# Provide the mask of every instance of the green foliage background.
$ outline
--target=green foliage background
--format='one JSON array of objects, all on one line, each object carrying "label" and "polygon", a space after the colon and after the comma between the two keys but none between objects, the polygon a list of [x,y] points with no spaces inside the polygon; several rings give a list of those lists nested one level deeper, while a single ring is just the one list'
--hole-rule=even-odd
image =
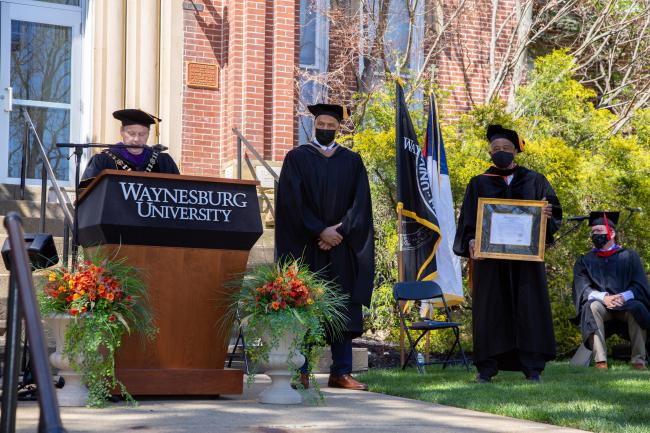
[{"label": "green foliage background", "polygon": [[[490,166],[485,131],[488,124],[497,123],[516,129],[526,138],[526,150],[516,158],[520,164],[544,174],[553,186],[561,201],[565,217],[587,214],[591,210],[624,210],[626,206],[647,208],[650,203],[650,109],[638,110],[627,130],[612,136],[611,131],[618,118],[609,110],[595,108],[593,101],[595,93],[574,80],[575,60],[564,51],[559,50],[537,59],[525,86],[520,87],[516,96],[516,108],[510,113],[501,102],[476,107],[458,119],[441,118],[455,205],[458,212],[468,180]],[[398,338],[397,317],[392,304],[391,288],[397,277],[396,249],[397,245],[395,203],[395,120],[393,83],[387,83],[384,90],[374,95],[350,139],[353,149],[361,154],[366,164],[371,181],[376,233],[377,286],[371,307],[367,312],[367,328],[385,338],[394,341]],[[572,267],[576,259],[591,248],[588,229],[584,223],[580,230],[568,236],[547,251],[546,261],[556,337],[559,355],[574,350],[580,340],[578,329],[568,321],[575,315],[571,297]],[[650,234],[647,215],[643,213],[634,216],[619,235],[619,243],[640,253],[647,270],[650,263]],[[464,341],[471,348],[471,296],[467,292],[467,305],[458,309],[464,323]],[[419,135],[423,137],[426,118],[423,107],[414,105],[410,112]],[[442,350],[449,337],[444,335],[433,341],[433,350]],[[433,88],[440,108],[444,109],[445,93]],[[628,212],[622,212],[623,220]]]}]

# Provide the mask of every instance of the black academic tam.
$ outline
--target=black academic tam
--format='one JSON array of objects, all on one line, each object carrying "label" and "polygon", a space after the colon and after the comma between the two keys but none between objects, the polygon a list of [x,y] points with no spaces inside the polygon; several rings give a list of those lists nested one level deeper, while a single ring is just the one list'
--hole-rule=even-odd
[{"label": "black academic tam", "polygon": [[[336,282],[341,290],[349,295],[347,331],[354,337],[363,333],[362,305],[369,306],[373,288],[374,276],[374,238],[370,192],[366,170],[359,155],[339,145],[332,155],[327,157],[312,145],[303,145],[290,151],[285,157],[280,177],[277,195],[275,239],[277,258],[302,258],[312,271],[321,271],[324,278]],[[343,237],[342,243],[328,251],[321,250],[318,246],[319,235],[326,227],[342,223],[338,231]]]},{"label": "black academic tam", "polygon": [[[535,353],[547,361],[555,357],[555,343],[552,318],[544,263],[523,261],[484,259],[473,262],[473,298],[472,313],[473,317],[474,361],[479,362],[489,359],[497,359],[499,370],[520,370],[518,352]],[[546,200],[553,205],[553,217],[547,221],[546,243],[552,242],[553,235],[560,227],[562,212],[558,198],[547,179],[541,174],[523,167],[516,167],[510,185],[492,169],[471,179],[467,187],[460,214],[454,246],[454,253],[469,258],[469,242],[475,237],[478,197],[530,200]]]}]

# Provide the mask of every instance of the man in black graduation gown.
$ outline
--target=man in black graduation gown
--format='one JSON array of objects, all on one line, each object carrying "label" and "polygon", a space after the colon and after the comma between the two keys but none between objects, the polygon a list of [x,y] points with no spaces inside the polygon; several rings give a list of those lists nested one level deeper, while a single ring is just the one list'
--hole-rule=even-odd
[{"label": "man in black graduation gown", "polygon": [[[332,363],[330,370],[329,386],[367,391],[367,386],[355,380],[350,374],[352,370],[352,340],[363,332],[362,305],[369,306],[374,283],[374,241],[371,202],[367,173],[360,156],[356,153],[337,144],[335,139],[341,120],[347,117],[347,108],[338,105],[318,104],[307,107],[314,116],[315,133],[312,142],[298,147],[287,153],[283,163],[277,194],[275,241],[278,258],[302,258],[312,271],[321,271],[324,277],[335,282],[341,290],[349,295],[347,310],[347,331],[342,339],[331,341]],[[307,372],[303,370],[301,381],[303,385],[308,386]]]},{"label": "man in black graduation gown", "polygon": [[454,253],[472,259],[472,272],[473,358],[478,371],[477,379],[479,383],[489,382],[500,370],[522,371],[528,380],[539,382],[546,362],[555,357],[555,341],[546,279],[545,264],[538,262],[486,259],[476,260],[474,254],[478,197],[529,200],[545,200],[549,203],[543,210],[547,220],[546,242],[551,244],[554,234],[560,227],[562,215],[560,203],[552,187],[543,175],[519,165],[514,160],[517,153],[523,151],[524,143],[515,131],[505,129],[498,125],[489,125],[487,133],[493,165],[486,172],[471,179],[467,187],[460,214],[454,246]]},{"label": "man in black graduation gown", "polygon": [[650,328],[650,286],[639,256],[636,252],[621,247],[615,243],[616,236],[615,225],[618,221],[619,212],[592,212],[590,216],[591,236],[594,247],[590,252],[580,257],[574,266],[573,297],[580,325],[584,345],[593,352],[596,367],[606,369],[607,361],[606,336],[616,333],[631,341],[631,364],[635,369],[645,370],[647,357],[647,332]]},{"label": "man in black graduation gown", "polygon": [[[133,171],[152,172],[179,174],[179,171],[171,156],[155,148],[146,147],[151,125],[162,120],[150,114],[138,109],[115,110],[113,117],[122,122],[120,133],[122,140],[117,146],[106,149],[91,158],[81,178],[87,184],[88,180],[96,176],[104,169],[113,169]],[[122,144],[136,146],[127,148],[118,146]]]}]

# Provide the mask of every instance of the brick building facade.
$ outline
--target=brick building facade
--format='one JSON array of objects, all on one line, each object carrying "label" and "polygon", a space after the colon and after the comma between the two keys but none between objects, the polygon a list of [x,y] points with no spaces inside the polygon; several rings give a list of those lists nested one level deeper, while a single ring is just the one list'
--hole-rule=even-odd
[{"label": "brick building facade", "polygon": [[[324,69],[330,68],[337,55],[337,41],[328,37],[329,26],[311,27],[305,24],[305,8],[308,3],[323,22],[331,9],[328,0],[197,0],[183,3],[184,40],[183,61],[186,66],[190,62],[214,63],[220,66],[219,89],[203,89],[184,86],[182,100],[182,145],[180,165],[185,174],[212,176],[233,175],[237,139],[232,128],[238,129],[266,160],[279,162],[288,151],[305,138],[300,133],[297,111],[298,99],[297,71],[304,67],[301,57],[301,32],[318,30],[319,35],[308,43],[318,44],[318,38],[325,41],[326,49],[314,47],[315,56],[325,56]],[[443,110],[452,113],[462,112],[484,101],[490,76],[491,0],[469,0],[447,36],[448,41],[444,49],[430,62],[436,66],[435,79],[440,87],[450,92]],[[516,0],[502,0],[496,18],[497,26],[512,18]],[[496,42],[496,58],[505,51],[513,26],[507,23]],[[354,90],[354,70],[346,74],[350,89]],[[442,1],[442,8],[454,8],[458,0]],[[354,11],[359,0],[347,0],[347,7]],[[435,19],[424,19],[425,25],[430,25]]]}]

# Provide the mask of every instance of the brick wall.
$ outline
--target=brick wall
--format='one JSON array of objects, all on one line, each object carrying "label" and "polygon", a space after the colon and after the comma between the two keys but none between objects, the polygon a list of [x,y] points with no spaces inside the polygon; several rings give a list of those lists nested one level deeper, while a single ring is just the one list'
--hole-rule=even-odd
[{"label": "brick wall", "polygon": [[221,69],[220,86],[218,90],[193,89],[185,86],[183,98],[183,125],[182,169],[185,174],[209,176],[220,176],[228,164],[236,158],[236,139],[231,128],[238,128],[261,155],[268,160],[280,160],[293,145],[294,104],[295,100],[293,79],[296,43],[296,0],[205,0],[194,2],[205,6],[199,13],[194,8],[183,10],[185,27],[184,62],[198,62],[217,63]]},{"label": "brick wall", "polygon": [[[489,56],[491,39],[491,0],[470,0],[466,5],[456,24],[450,31],[450,39],[444,51],[435,59],[436,71],[436,81],[441,88],[452,92],[451,96],[445,100],[444,110],[449,113],[455,113],[467,111],[474,105],[485,102],[485,96],[488,89],[490,74]],[[498,29],[505,21],[504,29],[496,42],[496,54],[495,58],[497,65],[503,62],[509,39],[514,29],[515,19],[512,14],[516,3],[514,0],[500,0],[496,21]],[[457,5],[457,0],[445,1],[445,7],[449,10]],[[499,95],[503,98],[507,98],[507,84]]]},{"label": "brick wall", "polygon": [[[195,0],[204,10],[184,9],[184,64],[194,61],[218,64],[221,68],[220,87],[216,91],[184,87],[183,102],[183,134],[181,168],[186,175],[221,176],[236,157],[236,140],[231,128],[238,128],[267,160],[280,161],[297,141],[296,112],[297,98],[294,81],[299,55],[299,0]],[[490,75],[489,58],[491,0],[469,0],[455,27],[448,31],[448,47],[433,60],[436,66],[436,80],[442,88],[451,92],[442,109],[449,113],[458,113],[484,102]],[[356,84],[354,80],[356,61],[350,61],[344,45],[337,41],[337,35],[348,35],[351,31],[344,18],[332,24],[330,38],[330,69],[341,71],[347,86],[331,90],[332,101],[348,101]],[[497,42],[497,62],[502,60],[513,25],[511,19]],[[516,0],[501,0],[497,20],[498,26],[511,15]],[[453,8],[458,0],[446,0],[443,6],[448,9]],[[505,90],[500,96],[507,97]]]},{"label": "brick wall", "polygon": [[[223,86],[224,70],[221,75],[220,90],[199,89],[184,87],[183,102],[183,121],[181,163],[182,173],[190,175],[215,176],[220,174],[221,164],[224,158],[224,146],[219,145],[225,140],[224,128],[226,123],[223,107],[224,90]],[[224,13],[221,1],[205,2],[205,9],[201,13],[194,10],[184,10],[184,64],[191,62],[218,63],[223,70],[226,63],[227,50],[225,50],[224,35],[228,33],[228,17]]]}]

